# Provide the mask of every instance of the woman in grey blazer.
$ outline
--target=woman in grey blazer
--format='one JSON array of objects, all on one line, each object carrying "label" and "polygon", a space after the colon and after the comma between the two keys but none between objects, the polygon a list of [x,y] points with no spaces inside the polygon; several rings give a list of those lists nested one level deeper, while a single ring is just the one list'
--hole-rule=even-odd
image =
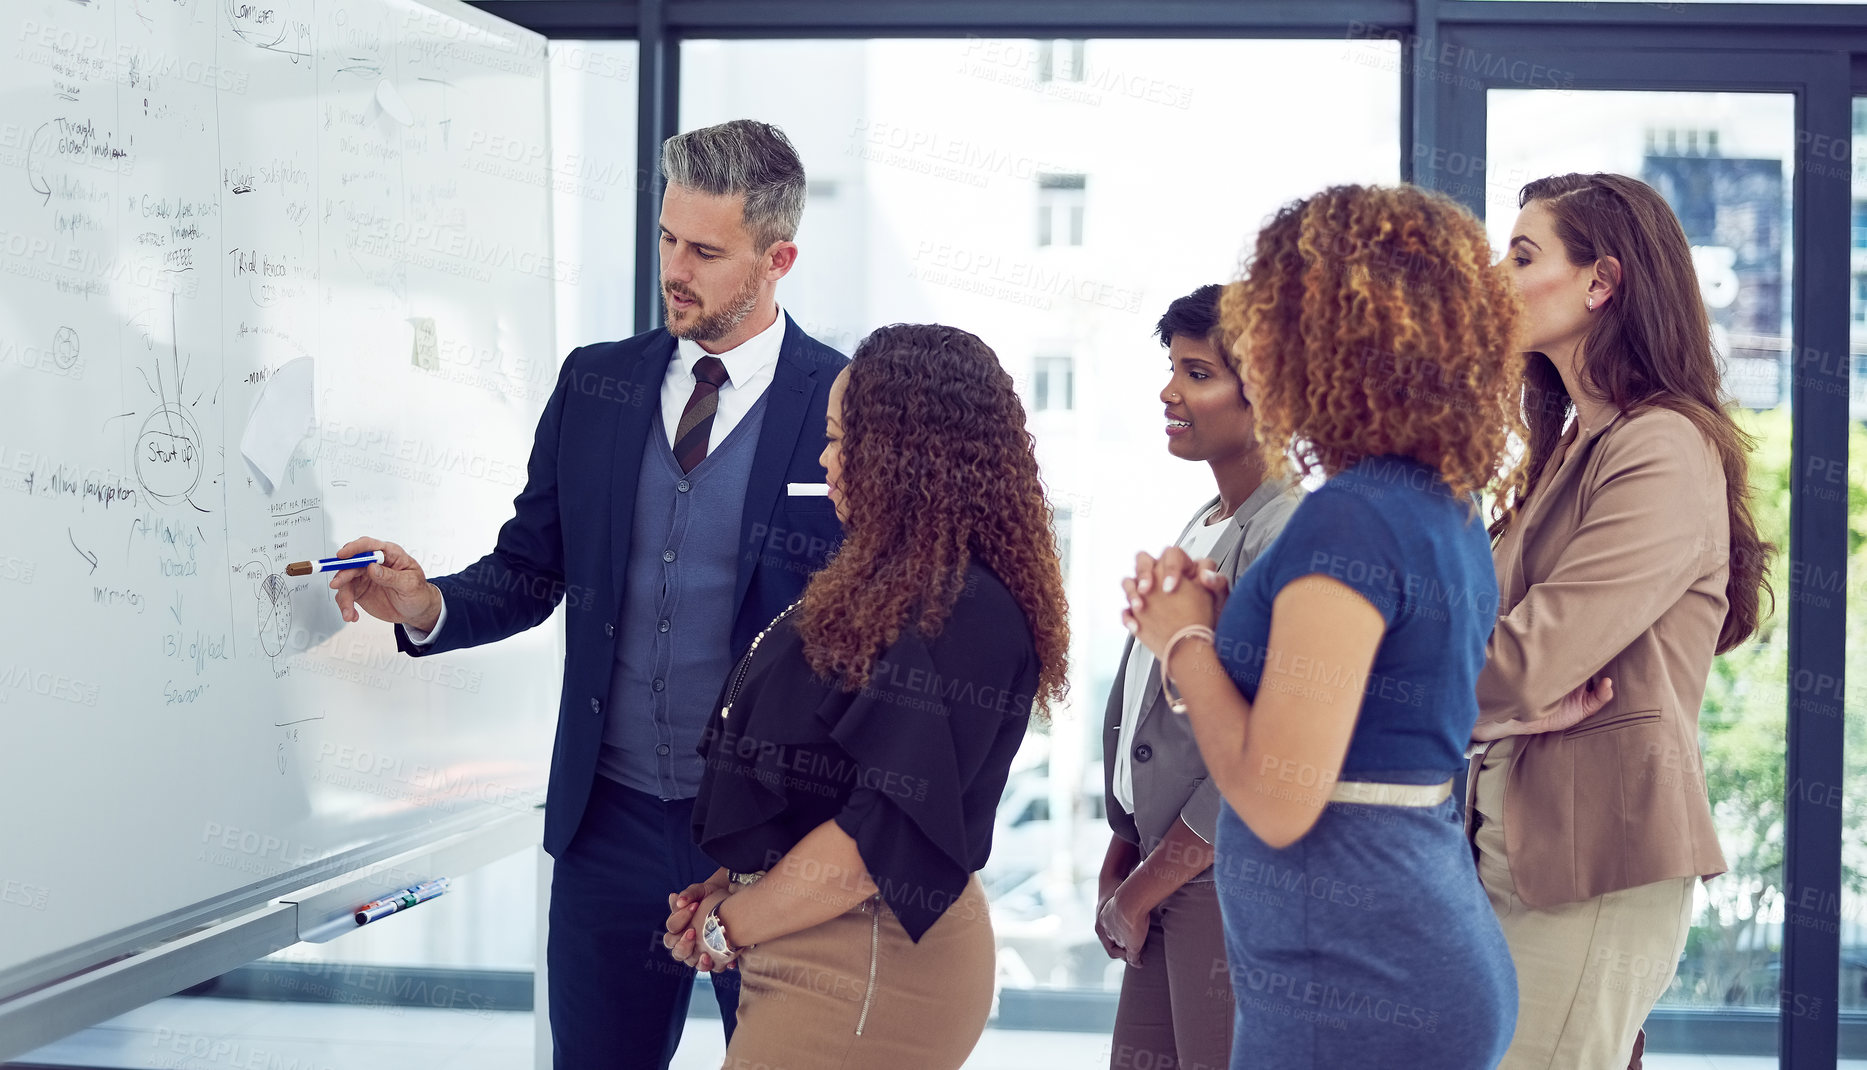
[{"label": "woman in grey blazer", "polygon": [[[1233,1011],[1225,961],[1223,929],[1210,866],[1221,795],[1211,782],[1186,719],[1169,714],[1153,656],[1130,639],[1108,701],[1104,730],[1105,809],[1114,832],[1099,878],[1097,933],[1109,955],[1127,961],[1111,1049],[1111,1066],[1223,1067],[1230,1065]],[[1168,451],[1177,458],[1209,463],[1219,494],[1198,508],[1177,541],[1194,559],[1209,558],[1228,580],[1235,580],[1282,529],[1301,493],[1279,476],[1268,477],[1254,438],[1250,407],[1215,338],[1221,287],[1209,284],[1173,302],[1159,322],[1156,335],[1169,350],[1172,376],[1163,390]]]}]

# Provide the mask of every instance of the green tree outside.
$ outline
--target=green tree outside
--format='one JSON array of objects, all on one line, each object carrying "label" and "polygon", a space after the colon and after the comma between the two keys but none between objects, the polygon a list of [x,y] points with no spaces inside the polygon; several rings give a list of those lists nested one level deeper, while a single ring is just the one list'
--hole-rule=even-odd
[{"label": "green tree outside", "polygon": [[[1699,1005],[1776,1007],[1784,901],[1797,892],[1784,886],[1784,847],[1789,575],[1788,528],[1791,488],[1791,417],[1787,405],[1767,412],[1740,412],[1740,422],[1757,440],[1751,471],[1758,528],[1778,548],[1769,573],[1776,604],[1751,642],[1715,660],[1700,714],[1700,738],[1708,790],[1729,872],[1704,885],[1683,963],[1663,1001]],[[1846,675],[1845,792],[1842,798],[1844,883],[1842,914],[1843,966],[1841,1007],[1867,1007],[1867,970],[1849,967],[1849,945],[1866,944],[1867,901],[1860,898],[1867,888],[1867,722],[1860,714],[1867,688],[1867,600],[1860,595],[1867,582],[1867,426],[1853,424],[1849,442]],[[1867,962],[1867,946],[1853,949]]]}]

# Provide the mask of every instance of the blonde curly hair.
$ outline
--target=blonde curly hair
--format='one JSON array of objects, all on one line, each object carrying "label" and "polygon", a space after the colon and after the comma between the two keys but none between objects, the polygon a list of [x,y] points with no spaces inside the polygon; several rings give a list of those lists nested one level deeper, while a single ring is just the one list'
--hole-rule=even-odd
[{"label": "blonde curly hair", "polygon": [[1333,475],[1365,456],[1396,453],[1434,468],[1460,496],[1490,488],[1500,502],[1520,496],[1521,469],[1505,472],[1509,437],[1526,435],[1521,410],[1524,359],[1516,340],[1521,304],[1510,281],[1492,265],[1488,240],[1479,221],[1450,198],[1413,187],[1337,186],[1283,207],[1260,233],[1240,280],[1227,286],[1220,303],[1219,340],[1254,405],[1256,434],[1272,472],[1292,463],[1300,475]]}]

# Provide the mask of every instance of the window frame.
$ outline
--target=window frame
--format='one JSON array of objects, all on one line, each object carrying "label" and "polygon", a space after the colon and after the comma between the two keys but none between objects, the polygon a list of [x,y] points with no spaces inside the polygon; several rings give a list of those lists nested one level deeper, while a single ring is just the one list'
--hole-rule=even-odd
[{"label": "window frame", "polygon": [[[1786,590],[1780,591],[1790,636],[1785,881],[1800,892],[1786,904],[1782,966],[1784,997],[1777,1048],[1782,1067],[1833,1068],[1837,1059],[1842,822],[1824,792],[1796,786],[1843,784],[1843,717],[1835,715],[1844,682],[1845,601],[1822,589],[1821,576],[1846,576],[1846,503],[1827,492],[1822,458],[1847,457],[1850,384],[1851,181],[1819,170],[1848,162],[1853,143],[1852,98],[1867,93],[1867,7],[1818,4],[1592,4],[1506,0],[1185,0],[1169,5],[1138,5],[1126,0],[871,0],[859,5],[827,0],[478,0],[475,6],[554,38],[635,38],[639,43],[637,234],[654,234],[662,185],[655,166],[661,142],[678,129],[679,43],[691,39],[931,37],[1011,37],[1039,40],[1110,38],[1297,38],[1353,41],[1382,36],[1401,41],[1401,175],[1482,208],[1483,178],[1474,193],[1455,161],[1484,160],[1486,90],[1525,87],[1510,73],[1538,63],[1572,73],[1573,88],[1793,93],[1798,138],[1792,193],[1793,301],[1790,397],[1794,407],[1793,480]],[[638,241],[635,304],[638,331],[659,324],[656,249]],[[1503,61],[1490,72],[1460,69],[1473,55]]]}]

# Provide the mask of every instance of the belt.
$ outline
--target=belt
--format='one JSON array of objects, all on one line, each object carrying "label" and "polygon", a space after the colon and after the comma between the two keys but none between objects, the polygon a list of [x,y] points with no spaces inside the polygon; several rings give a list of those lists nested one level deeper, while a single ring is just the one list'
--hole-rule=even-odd
[{"label": "belt", "polygon": [[747,873],[733,872],[730,875],[732,882],[742,885],[751,885],[766,875],[766,870]]},{"label": "belt", "polygon": [[1422,785],[1354,781],[1337,781],[1331,794],[1330,802],[1382,806],[1413,807],[1430,807],[1438,805],[1450,797],[1453,782],[1450,778],[1438,784]]}]

